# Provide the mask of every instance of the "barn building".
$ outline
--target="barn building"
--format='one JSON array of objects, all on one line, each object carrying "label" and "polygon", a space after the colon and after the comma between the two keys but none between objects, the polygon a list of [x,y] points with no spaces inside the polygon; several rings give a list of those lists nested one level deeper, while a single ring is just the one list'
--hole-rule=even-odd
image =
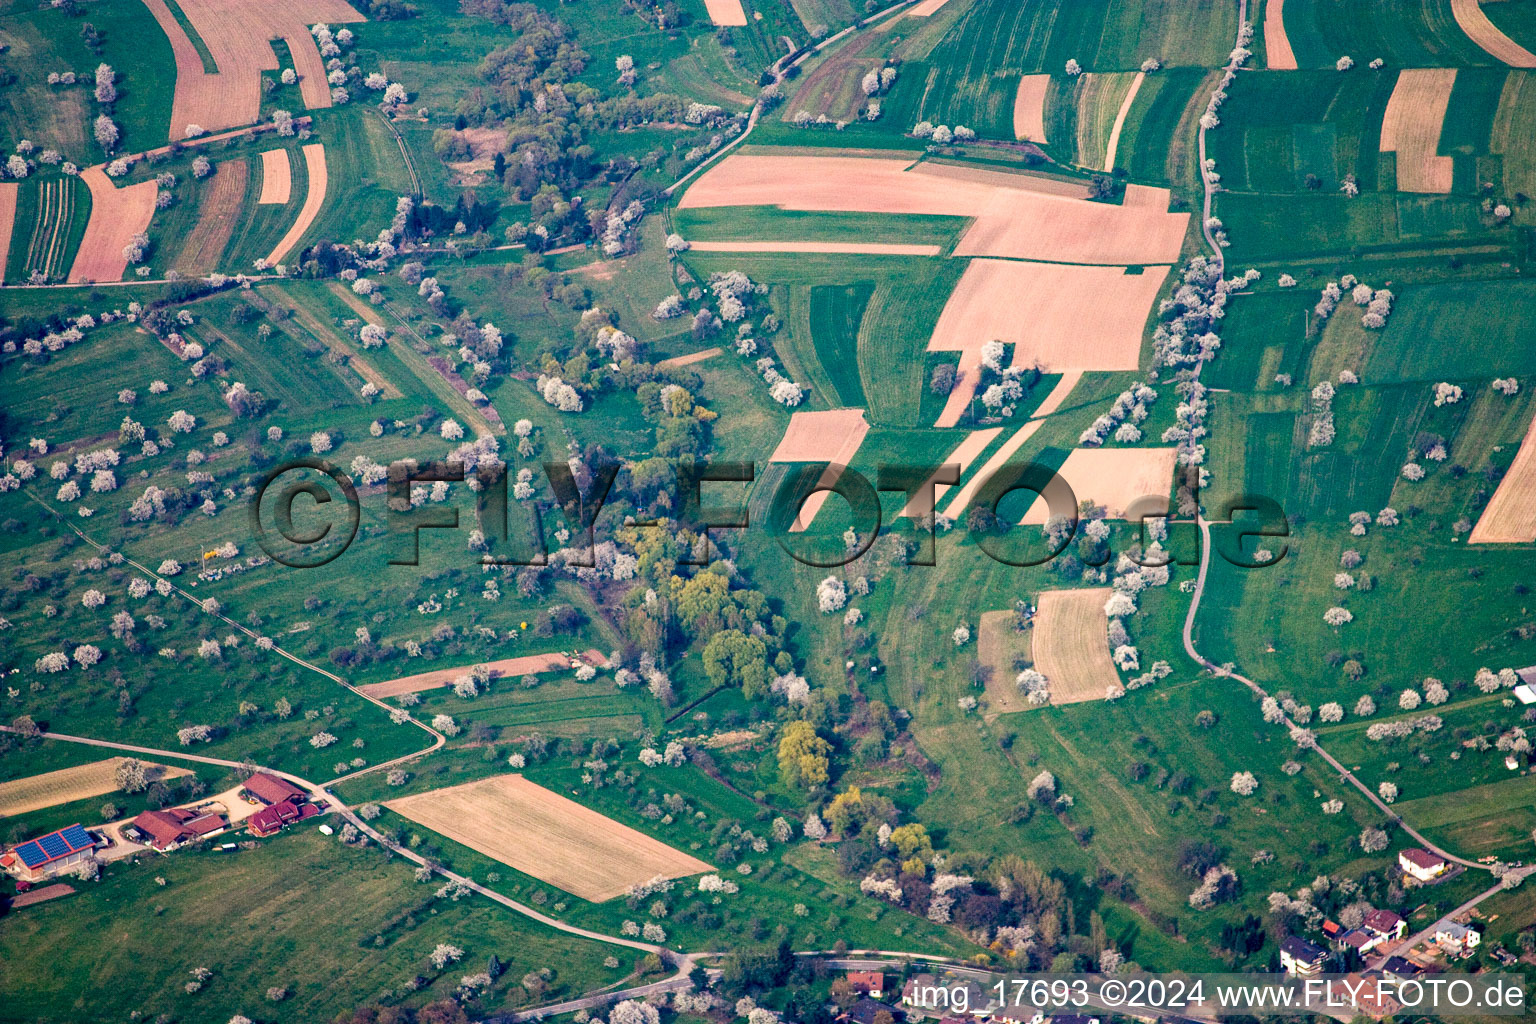
[{"label": "barn building", "polygon": [[138,815],[124,831],[127,837],[162,852],[168,851],[217,833],[228,827],[228,821],[224,816],[212,811],[175,807],[162,810],[149,810]]},{"label": "barn building", "polygon": [[264,805],[270,806],[286,801],[292,801],[296,804],[308,800],[309,793],[285,779],[269,773],[257,771],[247,779],[242,788],[242,795]]},{"label": "barn building", "polygon": [[78,823],[22,843],[0,858],[0,865],[22,881],[35,882],[67,871],[91,855],[96,845],[96,839]]}]

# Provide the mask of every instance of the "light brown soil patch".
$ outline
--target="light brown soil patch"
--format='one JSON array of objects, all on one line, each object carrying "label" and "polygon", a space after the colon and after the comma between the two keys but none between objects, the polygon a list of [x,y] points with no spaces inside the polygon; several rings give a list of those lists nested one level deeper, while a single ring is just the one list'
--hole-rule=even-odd
[{"label": "light brown soil patch", "polygon": [[627,889],[656,877],[680,878],[713,870],[708,864],[517,775],[505,775],[389,801],[386,806],[412,820],[515,869],[586,900],[597,903],[623,895]]},{"label": "light brown soil patch", "polygon": [[134,235],[147,231],[154,213],[158,188],[154,179],[121,188],[116,188],[99,165],[81,170],[79,177],[88,187],[93,201],[84,235],[67,280],[72,283],[121,281],[128,265],[123,249],[132,241]]},{"label": "light brown soil patch", "polygon": [[958,519],[979,490],[1039,429],[1045,418],[1055,413],[1082,378],[1082,371],[1072,371],[1062,375],[1055,386],[1032,414],[1030,420],[1024,424],[1004,443],[975,475],[963,485],[944,511],[949,518]]},{"label": "light brown soil patch", "polygon": [[1283,15],[1283,0],[1266,0],[1263,31],[1266,54],[1266,67],[1273,70],[1296,70],[1298,65],[1284,26]]},{"label": "light brown soil patch", "polygon": [[1011,609],[981,613],[978,627],[978,658],[983,665],[991,670],[985,685],[989,719],[1001,714],[1025,710],[1030,706],[1016,685],[1016,678],[1020,670],[1014,667],[1017,655],[1030,656],[1032,631],[1016,629],[1016,615]]},{"label": "light brown soil patch", "polygon": [[[459,667],[440,669],[378,683],[356,687],[360,693],[377,699],[381,699],[448,686],[456,679],[468,673],[475,665],[466,665]],[[484,664],[491,670],[493,678],[518,678],[524,675],[571,670],[573,655],[566,652],[553,652],[473,664]],[[596,667],[608,664],[606,657],[596,650],[588,650],[575,657]]]},{"label": "light brown soil patch", "polygon": [[507,132],[499,128],[478,127],[454,131],[455,135],[467,144],[472,154],[469,160],[452,162],[448,165],[457,174],[457,183],[467,183],[483,174],[494,169],[496,154],[506,146]]},{"label": "light brown soil patch", "polygon": [[793,413],[785,434],[771,456],[770,462],[817,462],[831,460],[852,440],[855,448],[869,428],[862,409],[842,409],[827,411]]},{"label": "light brown soil patch", "polygon": [[291,194],[291,167],[288,150],[283,148],[278,148],[261,152],[262,170],[262,187],[257,204],[285,204],[289,202]]},{"label": "light brown soil patch", "polygon": [[1530,543],[1536,540],[1536,416],[1534,416],[1514,460],[1479,519],[1468,539],[1469,543]]},{"label": "light brown soil patch", "polygon": [[[818,481],[818,487],[829,488],[835,485],[843,470],[855,456],[869,428],[862,409],[844,409],[827,411],[794,413],[783,437],[770,458],[770,462],[829,462]],[[789,532],[801,532],[809,526],[831,494],[831,490],[819,490],[808,496]]]},{"label": "light brown soil patch", "polygon": [[1118,152],[1118,146],[1124,123],[1146,77],[1144,72],[1137,72],[1122,102],[1112,126],[1108,142],[1103,170],[1110,173],[1114,170]]},{"label": "light brown soil patch", "polygon": [[184,274],[205,275],[215,270],[242,212],[249,170],[244,160],[231,160],[219,165],[211,179],[202,185],[204,193],[197,223],[188,235],[175,263],[176,269]]},{"label": "light brown soil patch", "polygon": [[908,12],[909,17],[930,17],[949,2],[949,0],[924,0]]},{"label": "light brown soil patch", "polygon": [[942,247],[938,245],[887,243],[868,243],[813,241],[702,241],[689,244],[692,251],[741,253],[756,252],[873,254],[932,257],[940,255]]},{"label": "light brown soil patch", "polygon": [[[1137,499],[1155,499],[1166,507],[1176,461],[1176,449],[1170,448],[1078,448],[1071,451],[1057,474],[1071,486],[1077,502],[1090,500],[1106,509],[1108,519],[1124,518],[1126,512]],[[1027,524],[1044,524],[1049,513],[1044,499],[1037,499],[1021,522]]]},{"label": "light brown soil patch", "polygon": [[19,186],[13,182],[0,183],[0,285],[5,282],[5,268],[12,236]]},{"label": "light brown soil patch", "polygon": [[[115,774],[118,764],[125,759],[116,757],[0,783],[0,817],[11,817],[62,804],[112,793],[118,790]],[[151,782],[186,776],[193,773],[185,769],[146,762],[147,776]]]},{"label": "light brown soil patch", "polygon": [[[956,447],[944,461],[944,465],[954,465],[958,467],[958,476],[963,477],[972,464],[1003,430],[1000,426],[973,431]],[[939,504],[950,485],[935,483],[936,473],[919,492],[909,501],[899,515],[907,517],[920,517],[928,514]],[[932,487],[932,501],[929,500],[928,486]]]},{"label": "light brown soil patch", "polygon": [[962,236],[953,254],[957,256],[996,256],[1090,264],[1168,264],[1177,260],[1190,214],[1169,212],[1165,209],[1095,203],[1000,189],[994,199],[978,214],[975,225]]},{"label": "light brown soil patch", "polygon": [[1454,162],[1451,157],[1438,155],[1442,126],[1457,73],[1455,68],[1407,69],[1400,72],[1384,114],[1379,147],[1381,152],[1396,152],[1396,184],[1399,191],[1422,193],[1450,193],[1453,184]]},{"label": "light brown soil patch", "polygon": [[1167,188],[1130,183],[1126,185],[1122,201],[1125,206],[1153,208],[1162,211],[1167,211],[1171,198],[1171,191]]},{"label": "light brown soil patch", "polygon": [[270,40],[284,39],[293,58],[303,101],[309,109],[332,106],[324,62],[307,26],[319,22],[332,24],[364,21],[363,16],[342,0],[286,0],[281,4],[256,0],[180,0],[180,8],[215,61],[217,73],[207,74],[192,42],[163,0],[143,0],[170,41],[177,68],[170,138],[182,139],[192,123],[210,131],[251,123],[260,118],[262,71],[278,71],[280,64]]},{"label": "light brown soil patch", "polygon": [[992,339],[1014,344],[1012,367],[1038,366],[1043,372],[1136,370],[1146,322],[1169,268],[1148,266],[1141,274],[1127,274],[1124,268],[981,259],[971,261],[944,307],[928,344],[929,351],[960,351],[957,380],[936,426],[953,426],[973,400],[981,374],[981,346]]},{"label": "light brown soil patch", "polygon": [[1110,656],[1104,605],[1113,592],[1111,588],[1044,591],[1040,593],[1032,633],[1032,652],[1036,669],[1047,677],[1053,705],[1103,699],[1110,687],[1120,685],[1119,675]]},{"label": "light brown soil patch", "polygon": [[72,886],[62,883],[57,883],[52,885],[32,889],[13,898],[10,904],[12,908],[22,908],[41,903],[72,894],[76,891]]},{"label": "light brown soil patch", "polygon": [[706,9],[712,23],[718,26],[744,26],[748,23],[741,0],[705,0]]},{"label": "light brown soil patch", "polygon": [[298,245],[323,208],[328,182],[328,177],[323,144],[311,143],[303,147],[308,181],[305,201],[292,225],[267,258],[267,263],[272,266],[283,263]]},{"label": "light brown soil patch", "polygon": [[721,347],[712,347],[700,351],[663,360],[656,365],[660,367],[676,368],[691,365],[711,358],[722,353]]},{"label": "light brown soil patch", "polygon": [[977,218],[959,242],[955,255],[1003,257],[1097,264],[1170,264],[1177,259],[1190,215],[1142,206],[1129,207],[1090,202],[1056,194],[1050,183],[1031,176],[990,172],[984,180],[930,170],[926,164],[910,169],[902,159],[745,153],[732,155],[711,167],[685,192],[680,205],[684,208],[771,205],[793,210],[953,215]]},{"label": "light brown soil patch", "polygon": [[1536,55],[1518,44],[1495,26],[1482,11],[1479,0],[1451,0],[1452,13],[1458,24],[1470,39],[1490,55],[1510,66],[1524,68],[1536,68]]},{"label": "light brown soil patch", "polygon": [[1013,113],[1013,126],[1016,139],[1044,143],[1048,142],[1044,121],[1044,109],[1051,78],[1049,74],[1023,75],[1018,87]]}]

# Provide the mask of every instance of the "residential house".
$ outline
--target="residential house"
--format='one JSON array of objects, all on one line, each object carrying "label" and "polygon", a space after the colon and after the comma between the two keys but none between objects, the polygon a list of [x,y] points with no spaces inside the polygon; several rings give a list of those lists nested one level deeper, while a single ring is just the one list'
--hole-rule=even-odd
[{"label": "residential house", "polygon": [[836,1019],[843,1024],[876,1024],[877,1019],[882,1021],[888,1019],[893,1022],[902,1020],[906,1016],[900,1010],[864,995]]},{"label": "residential house", "polygon": [[1406,921],[1395,913],[1385,909],[1374,909],[1366,914],[1360,929],[1372,938],[1365,951],[1376,948],[1382,944],[1396,942],[1402,938],[1406,930]]},{"label": "residential house", "polygon": [[877,999],[883,998],[884,975],[880,972],[868,971],[849,971],[846,975],[846,979],[851,989],[856,992]]},{"label": "residential house", "polygon": [[1416,977],[1424,973],[1424,968],[1401,956],[1390,956],[1385,961],[1382,968],[1385,974],[1400,979]]},{"label": "residential house", "polygon": [[321,811],[316,805],[308,802],[296,803],[289,798],[263,808],[250,816],[246,821],[247,826],[252,834],[261,837],[269,836],[296,822],[318,815]]},{"label": "residential house", "polygon": [[1325,919],[1321,925],[1321,929],[1325,937],[1332,941],[1336,941],[1340,938],[1344,931],[1340,925],[1330,919]]},{"label": "residential house", "polygon": [[308,792],[287,780],[272,774],[258,771],[254,773],[245,781],[241,791],[243,795],[255,801],[270,806],[289,799],[297,803],[309,800]]},{"label": "residential house", "polygon": [[1398,1012],[1402,1006],[1391,995],[1381,990],[1382,973],[1371,971],[1364,974],[1350,974],[1344,982],[1329,982],[1330,1003],[1334,1005],[1351,1005],[1364,1015],[1378,1018]]},{"label": "residential house", "polygon": [[1286,973],[1299,976],[1310,976],[1320,973],[1327,956],[1326,950],[1298,936],[1287,936],[1281,944],[1280,951],[1281,962]]},{"label": "residential house", "polygon": [[34,882],[66,872],[91,856],[97,840],[79,824],[73,824],[20,844],[0,858],[0,867],[23,881]]},{"label": "residential house", "polygon": [[1362,929],[1350,929],[1342,934],[1339,939],[1339,947],[1352,949],[1359,953],[1362,957],[1374,947],[1377,941],[1374,936]]},{"label": "residential house", "polygon": [[146,811],[135,817],[125,831],[125,835],[154,849],[165,852],[220,832],[229,826],[227,819],[217,812],[183,807],[173,807],[168,809]]},{"label": "residential house", "polygon": [[1438,855],[1420,848],[1409,848],[1400,851],[1398,858],[1400,868],[1409,876],[1421,882],[1430,882],[1445,872],[1447,865],[1445,860]]},{"label": "residential house", "polygon": [[1481,934],[1476,930],[1465,925],[1443,920],[1435,927],[1434,940],[1446,953],[1454,955],[1464,955],[1478,946],[1481,940]]}]

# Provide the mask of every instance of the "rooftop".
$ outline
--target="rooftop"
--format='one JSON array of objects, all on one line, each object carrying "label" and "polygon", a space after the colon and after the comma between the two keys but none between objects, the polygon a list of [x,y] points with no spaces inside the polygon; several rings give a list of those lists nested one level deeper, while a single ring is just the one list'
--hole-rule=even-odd
[{"label": "rooftop", "polygon": [[1419,848],[1410,848],[1402,850],[1399,854],[1400,858],[1418,867],[1428,869],[1442,866],[1446,863],[1443,858],[1426,850]]},{"label": "rooftop", "polygon": [[18,845],[13,851],[29,869],[34,870],[51,862],[94,847],[96,842],[80,824],[73,824],[54,832],[41,836]]}]

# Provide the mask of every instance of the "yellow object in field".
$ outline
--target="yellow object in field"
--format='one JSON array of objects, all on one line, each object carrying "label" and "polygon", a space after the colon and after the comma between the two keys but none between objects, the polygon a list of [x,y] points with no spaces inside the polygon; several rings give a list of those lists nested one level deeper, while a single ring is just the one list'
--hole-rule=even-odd
[{"label": "yellow object in field", "polygon": [[528,624],[524,621],[524,622],[520,623],[520,628],[522,629],[526,629],[528,628]]},{"label": "yellow object in field", "polygon": [[218,553],[217,551],[207,551],[202,556],[204,560],[211,558],[216,557]]}]

